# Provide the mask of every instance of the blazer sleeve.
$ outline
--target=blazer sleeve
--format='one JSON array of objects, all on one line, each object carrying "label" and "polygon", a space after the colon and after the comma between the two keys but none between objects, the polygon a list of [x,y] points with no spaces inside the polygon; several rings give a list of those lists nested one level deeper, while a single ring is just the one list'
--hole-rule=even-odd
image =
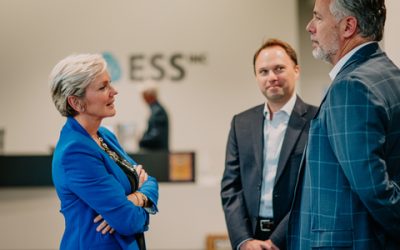
[{"label": "blazer sleeve", "polygon": [[82,142],[76,142],[68,144],[64,149],[64,153],[61,161],[69,187],[74,193],[94,210],[98,213],[102,215],[109,225],[122,235],[132,235],[147,230],[148,218],[148,213],[142,208],[136,206],[127,199],[124,189],[114,176],[110,175],[105,168],[100,154],[97,150]]},{"label": "blazer sleeve", "polygon": [[232,121],[227,143],[225,168],[221,184],[221,199],[231,243],[235,250],[240,243],[247,239],[252,238],[252,233],[251,226],[246,209],[243,193],[240,171],[240,166],[239,151],[237,141],[235,123],[235,116]]},{"label": "blazer sleeve", "polygon": [[[158,206],[157,208],[159,194],[158,191],[158,184],[157,180],[153,177],[149,176],[146,182],[143,183],[143,184],[139,190],[141,192],[151,201],[152,205],[150,208],[146,208],[145,210],[150,213],[154,214],[158,212]],[[104,127],[101,127],[100,130],[101,134],[106,138],[111,141],[112,144],[118,149],[125,159],[129,161],[132,165],[137,165],[138,163],[129,156],[123,149],[119,143],[115,135],[110,131]],[[144,169],[146,169],[146,166],[144,166]]]},{"label": "blazer sleeve", "polygon": [[329,108],[327,111],[327,125],[329,140],[333,150],[346,177],[352,189],[359,197],[368,210],[372,217],[384,228],[386,232],[396,238],[400,235],[400,189],[397,183],[391,179],[388,168],[393,167],[387,165],[385,151],[386,153],[385,144],[387,137],[387,128],[390,118],[387,105],[382,97],[377,96],[364,84],[356,79],[351,79],[339,82],[332,86],[329,102]]},{"label": "blazer sleeve", "polygon": [[281,221],[276,227],[270,237],[270,240],[277,246],[281,249],[286,249],[286,236],[288,228],[288,224],[289,220],[290,212],[285,215],[285,216]]},{"label": "blazer sleeve", "polygon": [[151,201],[152,205],[151,207],[147,208],[146,207],[146,211],[150,213],[150,214],[154,214],[158,212],[157,201],[158,203],[158,184],[155,178],[150,176],[149,175],[147,180],[142,186],[139,190],[141,192]]}]

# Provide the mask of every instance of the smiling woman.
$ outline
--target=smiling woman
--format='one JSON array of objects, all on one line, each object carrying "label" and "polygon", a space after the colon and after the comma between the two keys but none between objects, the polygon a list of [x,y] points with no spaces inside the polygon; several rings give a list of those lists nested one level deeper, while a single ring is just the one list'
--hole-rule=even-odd
[{"label": "smiling woman", "polygon": [[143,233],[148,229],[149,215],[157,212],[158,190],[158,183],[153,177],[149,176],[141,165],[137,165],[122,148],[112,132],[101,126],[102,119],[115,116],[114,98],[118,93],[111,84],[110,76],[106,69],[106,62],[101,55],[93,54],[71,55],[58,63],[54,68],[50,76],[51,92],[54,103],[59,112],[67,118],[53,155],[52,170],[52,177],[59,198],[61,202],[61,212],[64,216],[66,228],[59,249],[146,249]]}]

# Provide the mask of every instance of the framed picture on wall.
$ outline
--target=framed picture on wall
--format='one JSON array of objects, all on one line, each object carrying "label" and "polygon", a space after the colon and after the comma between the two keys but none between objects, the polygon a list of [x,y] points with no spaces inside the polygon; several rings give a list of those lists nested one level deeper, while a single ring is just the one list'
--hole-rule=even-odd
[{"label": "framed picture on wall", "polygon": [[211,234],[207,236],[206,241],[206,249],[209,250],[231,250],[231,247],[229,239],[227,235],[225,234]]},{"label": "framed picture on wall", "polygon": [[174,152],[169,154],[169,180],[175,182],[194,182],[194,176],[195,172],[194,167],[194,153],[192,152]]}]

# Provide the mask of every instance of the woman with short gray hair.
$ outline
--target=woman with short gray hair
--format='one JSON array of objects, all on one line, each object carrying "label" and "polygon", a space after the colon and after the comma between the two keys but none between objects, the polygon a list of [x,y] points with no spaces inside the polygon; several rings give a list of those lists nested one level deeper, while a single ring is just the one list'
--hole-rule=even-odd
[{"label": "woman with short gray hair", "polygon": [[106,62],[100,54],[79,54],[66,57],[53,68],[50,77],[51,93],[53,101],[58,111],[68,119],[62,129],[53,156],[52,169],[53,181],[59,198],[61,202],[61,211],[65,219],[65,229],[61,244],[60,249],[145,249],[143,232],[148,229],[149,215],[157,213],[158,185],[154,177],[148,176],[143,167],[130,158],[120,145],[115,135],[107,129],[101,126],[102,119],[116,115],[114,103],[117,92],[112,85]]}]

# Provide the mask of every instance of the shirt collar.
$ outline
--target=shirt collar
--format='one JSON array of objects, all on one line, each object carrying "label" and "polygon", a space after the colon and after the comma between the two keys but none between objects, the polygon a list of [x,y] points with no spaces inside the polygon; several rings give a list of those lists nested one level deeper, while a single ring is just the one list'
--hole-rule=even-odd
[{"label": "shirt collar", "polygon": [[[276,113],[281,112],[281,111],[285,113],[289,116],[290,116],[292,111],[293,111],[295,104],[295,103],[297,99],[297,96],[294,92],[292,96],[289,100],[281,109],[276,112]],[[267,101],[264,106],[264,117],[268,117],[269,111],[270,113],[268,106],[268,101]]]},{"label": "shirt collar", "polygon": [[375,42],[376,41],[371,41],[362,44],[356,47],[349,52],[339,60],[330,72],[329,75],[332,81],[337,75],[341,69],[345,64],[351,57],[351,56],[355,54],[358,50],[367,45]]}]

